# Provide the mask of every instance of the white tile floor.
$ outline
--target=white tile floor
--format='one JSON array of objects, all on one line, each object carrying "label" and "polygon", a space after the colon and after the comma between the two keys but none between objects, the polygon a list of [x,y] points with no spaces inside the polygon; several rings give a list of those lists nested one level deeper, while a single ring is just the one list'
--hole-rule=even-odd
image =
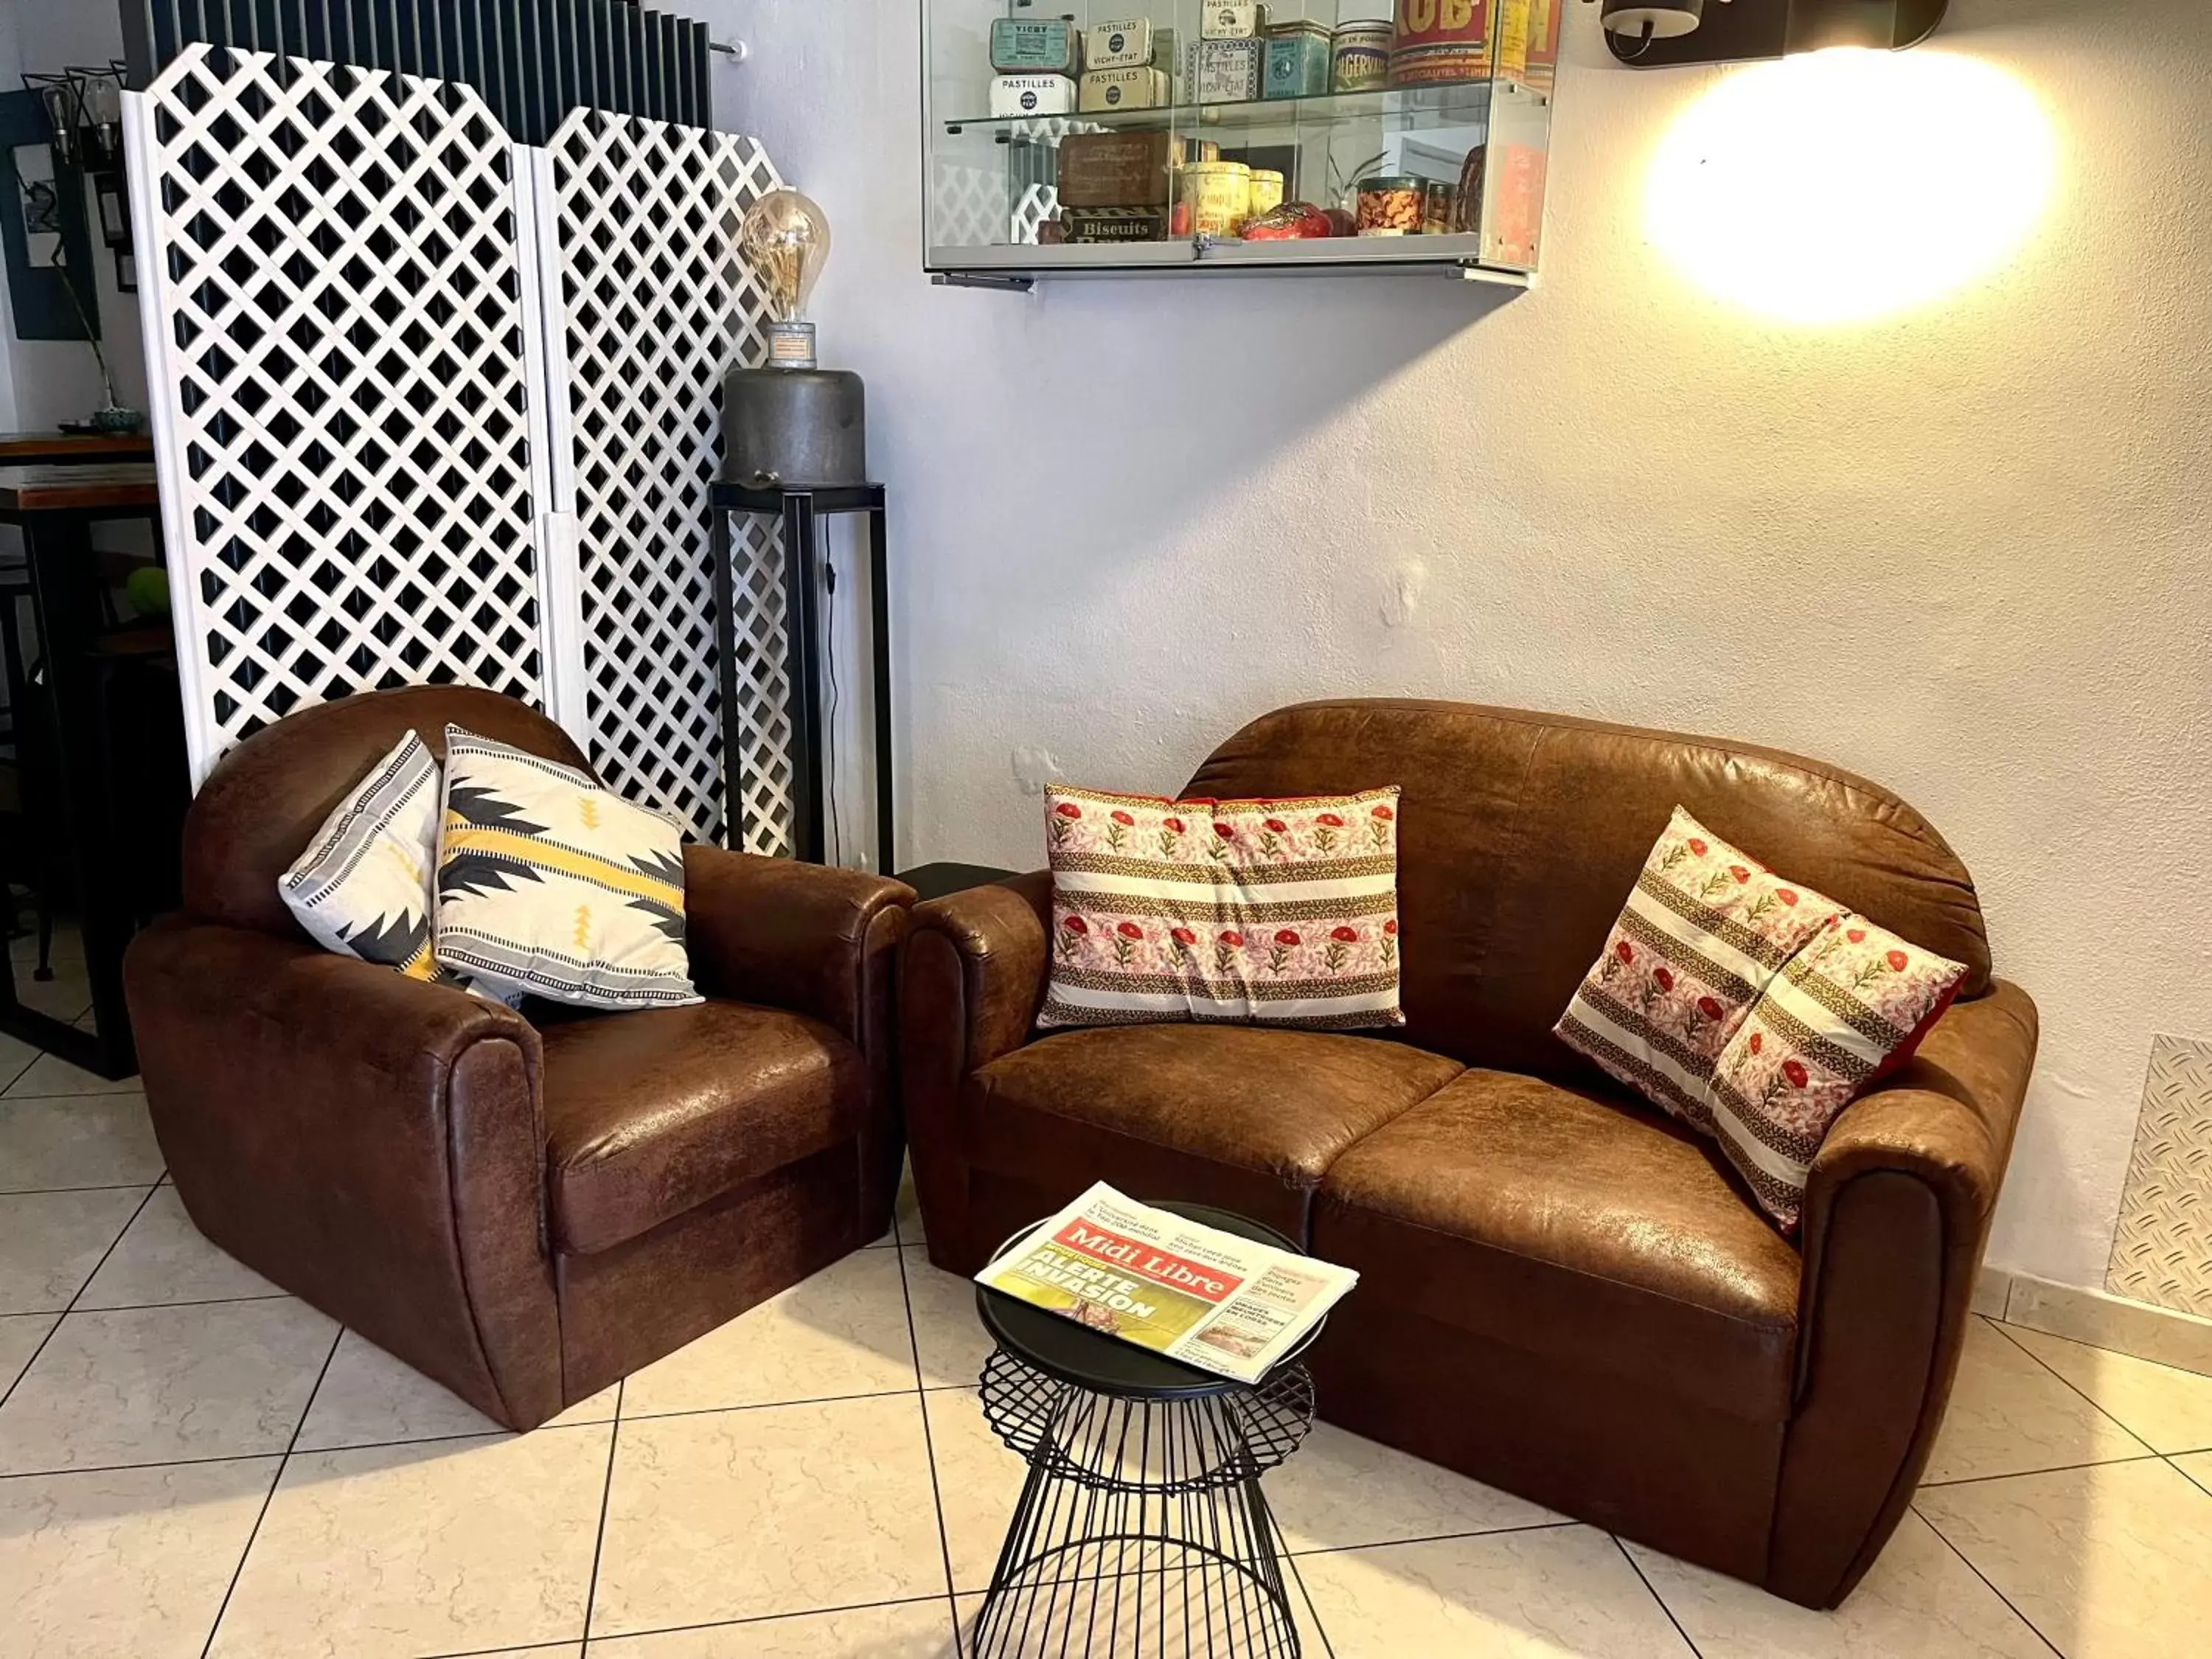
[{"label": "white tile floor", "polygon": [[[1021,1468],[982,1425],[972,1385],[985,1352],[966,1286],[927,1266],[910,1211],[896,1234],[526,1437],[514,1437],[205,1244],[165,1185],[140,1098],[25,1051],[1,1050],[0,1286],[0,1659],[420,1659],[455,1655],[643,1659],[951,1659],[989,1573]],[[1325,1425],[1267,1482],[1291,1552],[1309,1653],[1340,1659],[1702,1656],[1702,1659],[2136,1659],[2205,1652],[2212,1612],[2212,1380],[1978,1319],[1929,1481],[1865,1585],[1838,1613],[1813,1613]]]}]

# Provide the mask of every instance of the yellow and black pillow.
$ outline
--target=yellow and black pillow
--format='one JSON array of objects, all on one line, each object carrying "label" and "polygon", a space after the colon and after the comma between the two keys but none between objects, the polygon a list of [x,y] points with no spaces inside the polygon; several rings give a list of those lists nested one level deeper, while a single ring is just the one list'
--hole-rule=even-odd
[{"label": "yellow and black pillow", "polygon": [[582,772],[449,726],[437,873],[434,945],[437,962],[502,993],[527,994],[582,1006],[620,1009],[674,1006],[702,1000],[690,977],[686,948],[682,836],[670,822],[607,791]]}]

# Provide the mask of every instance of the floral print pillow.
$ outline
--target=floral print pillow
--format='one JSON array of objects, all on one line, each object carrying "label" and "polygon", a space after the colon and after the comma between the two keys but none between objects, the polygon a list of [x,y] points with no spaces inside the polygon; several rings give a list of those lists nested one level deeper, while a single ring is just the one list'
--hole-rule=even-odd
[{"label": "floral print pillow", "polygon": [[1833,1123],[1853,1098],[1907,1058],[1955,995],[1966,966],[1920,949],[1855,913],[1835,918],[1771,982],[1722,1053],[1711,1077],[1714,1127],[1725,1152],[1764,1207],[1786,1231],[1798,1224],[1810,1165]]},{"label": "floral print pillow", "polygon": [[1166,800],[1054,787],[1046,795],[1047,843],[1054,883],[1050,987],[1038,1024],[1049,1027],[1195,1020],[1263,1023],[1334,1030],[1400,1025],[1396,841],[1400,791],[1388,787],[1346,796],[1258,801]]},{"label": "floral print pillow", "polygon": [[1805,885],[1788,881],[1706,829],[1679,805],[1644,865],[1623,911],[1555,1031],[1562,1040],[1644,1097],[1707,1133],[1715,1133],[1708,1097],[1715,1064],[1760,994],[1796,952],[1842,912],[1842,907]]}]

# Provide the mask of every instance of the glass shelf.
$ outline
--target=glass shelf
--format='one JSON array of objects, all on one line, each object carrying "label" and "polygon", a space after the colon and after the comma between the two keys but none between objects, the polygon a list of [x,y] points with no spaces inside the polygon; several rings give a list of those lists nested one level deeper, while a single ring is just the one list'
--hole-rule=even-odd
[{"label": "glass shelf", "polygon": [[1406,88],[1263,99],[1248,101],[1176,106],[1135,111],[1088,112],[1067,116],[1042,118],[1033,115],[945,118],[946,134],[957,137],[966,128],[1003,129],[1018,134],[1050,121],[1073,122],[1106,131],[1158,129],[1176,119],[1185,126],[1247,131],[1364,121],[1418,121],[1426,118],[1482,119],[1495,87],[1510,96],[1518,88],[1510,82],[1485,78]]},{"label": "glass shelf", "polygon": [[[925,0],[926,267],[944,280],[1024,285],[1041,276],[1435,269],[1525,285],[1539,263],[1559,21],[1571,0],[1279,0],[1267,9],[1272,35],[1235,46],[1201,40],[1201,15],[1241,9],[1185,0]],[[1081,110],[1081,71],[1025,89],[1061,112],[993,114],[1025,88],[994,86],[993,27],[1057,52],[1067,28],[1083,41],[1095,25],[1118,32],[1124,95],[1167,97],[1158,107]],[[1304,70],[1309,88],[1335,74],[1339,25],[1364,21],[1372,84],[1276,97],[1192,99],[1200,72],[1240,80],[1279,42],[1278,71]],[[1334,233],[1284,240],[1243,238],[1243,226],[1275,191],[1315,209],[1304,227]],[[1370,231],[1355,234],[1364,200]]]}]

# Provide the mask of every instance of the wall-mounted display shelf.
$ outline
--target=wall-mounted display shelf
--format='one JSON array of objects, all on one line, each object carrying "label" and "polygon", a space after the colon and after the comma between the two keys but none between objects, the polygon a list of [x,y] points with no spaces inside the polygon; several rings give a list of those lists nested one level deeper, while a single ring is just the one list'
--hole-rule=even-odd
[{"label": "wall-mounted display shelf", "polygon": [[1562,0],[1279,0],[1273,5],[1184,0],[923,0],[927,268],[943,282],[1027,287],[1038,277],[1163,273],[1428,270],[1524,286],[1539,264]]}]

